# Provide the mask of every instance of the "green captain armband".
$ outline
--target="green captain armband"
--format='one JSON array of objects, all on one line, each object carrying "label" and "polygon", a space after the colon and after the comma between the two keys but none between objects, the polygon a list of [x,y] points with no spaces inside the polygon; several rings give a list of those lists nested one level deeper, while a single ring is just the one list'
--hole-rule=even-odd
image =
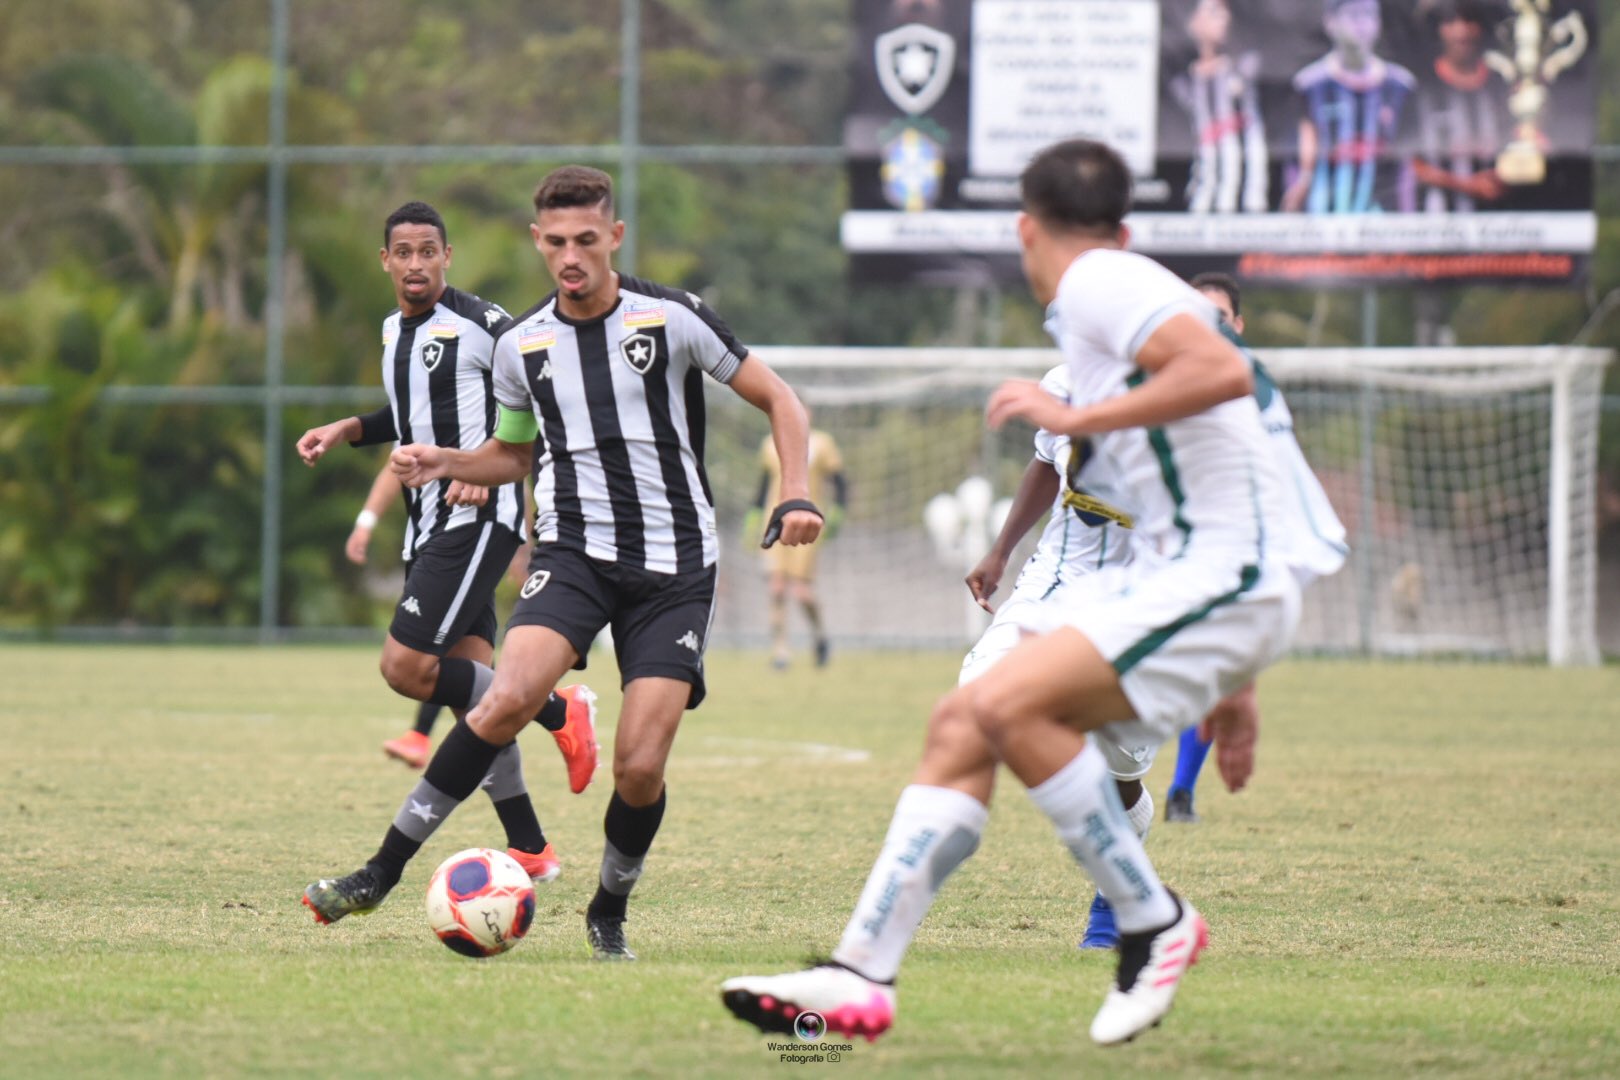
[{"label": "green captain armband", "polygon": [[521,444],[533,442],[538,436],[538,424],[532,412],[515,410],[498,403],[498,421],[493,436],[506,444]]}]

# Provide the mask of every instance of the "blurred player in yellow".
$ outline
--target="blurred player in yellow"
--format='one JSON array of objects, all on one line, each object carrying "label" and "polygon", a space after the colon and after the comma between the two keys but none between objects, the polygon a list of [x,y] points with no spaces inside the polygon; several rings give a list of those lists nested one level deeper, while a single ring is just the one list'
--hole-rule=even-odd
[{"label": "blurred player in yellow", "polygon": [[[789,593],[800,605],[813,633],[815,661],[818,667],[828,663],[830,648],[815,590],[816,559],[823,541],[837,534],[847,503],[847,488],[841,454],[832,436],[821,430],[811,430],[809,444],[809,472],[810,500],[829,510],[825,526],[816,543],[791,547],[776,545],[764,552],[770,591],[770,625],[772,637],[772,666],[782,670],[792,661],[787,629],[787,608]],[[771,437],[764,438],[758,455],[762,471],[757,498],[745,521],[745,532],[752,542],[761,535],[764,509],[778,505],[782,465]]]}]

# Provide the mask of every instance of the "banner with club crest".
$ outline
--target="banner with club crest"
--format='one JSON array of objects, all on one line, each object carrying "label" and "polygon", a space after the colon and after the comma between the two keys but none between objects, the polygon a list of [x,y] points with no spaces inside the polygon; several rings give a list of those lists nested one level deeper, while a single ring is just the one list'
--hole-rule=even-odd
[{"label": "banner with club crest", "polygon": [[1583,279],[1597,236],[1591,156],[1596,137],[1597,0],[855,0],[857,39],[851,110],[844,125],[851,201],[840,228],[855,274],[864,279],[970,283],[1017,278],[1017,176],[1032,154],[1051,142],[1077,135],[1105,140],[1122,154],[1137,176],[1131,246],[1187,273],[1220,268],[1256,284],[1306,286],[1514,281],[1566,285]]}]

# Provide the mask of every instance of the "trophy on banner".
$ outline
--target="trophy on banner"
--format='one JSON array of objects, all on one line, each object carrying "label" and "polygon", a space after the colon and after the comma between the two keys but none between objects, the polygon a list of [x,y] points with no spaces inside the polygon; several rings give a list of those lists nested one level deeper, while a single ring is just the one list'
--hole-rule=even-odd
[{"label": "trophy on banner", "polygon": [[1552,22],[1550,12],[1551,0],[1511,0],[1513,12],[1512,31],[1513,57],[1495,51],[1487,54],[1486,62],[1512,85],[1507,107],[1515,122],[1513,137],[1497,157],[1496,172],[1501,181],[1512,186],[1542,183],[1546,175],[1545,139],[1537,123],[1548,99],[1550,85],[1585,54],[1590,42],[1581,13],[1572,11]]}]

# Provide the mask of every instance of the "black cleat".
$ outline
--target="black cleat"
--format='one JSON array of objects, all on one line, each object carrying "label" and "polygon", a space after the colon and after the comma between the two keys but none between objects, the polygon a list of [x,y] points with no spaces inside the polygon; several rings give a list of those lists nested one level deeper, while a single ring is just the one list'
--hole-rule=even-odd
[{"label": "black cleat", "polygon": [[586,918],[588,943],[594,959],[601,961],[634,961],[637,957],[627,946],[623,930],[625,919],[592,915],[587,913]]},{"label": "black cleat", "polygon": [[1165,810],[1165,821],[1175,823],[1198,823],[1201,819],[1194,809],[1194,799],[1192,790],[1172,788],[1167,794]]},{"label": "black cleat", "polygon": [[830,641],[824,637],[816,640],[814,648],[815,663],[818,668],[827,666],[830,656]]},{"label": "black cleat", "polygon": [[368,914],[378,908],[390,891],[367,866],[339,879],[322,879],[305,888],[302,903],[312,911],[317,922],[323,924],[333,923],[350,914]]}]

